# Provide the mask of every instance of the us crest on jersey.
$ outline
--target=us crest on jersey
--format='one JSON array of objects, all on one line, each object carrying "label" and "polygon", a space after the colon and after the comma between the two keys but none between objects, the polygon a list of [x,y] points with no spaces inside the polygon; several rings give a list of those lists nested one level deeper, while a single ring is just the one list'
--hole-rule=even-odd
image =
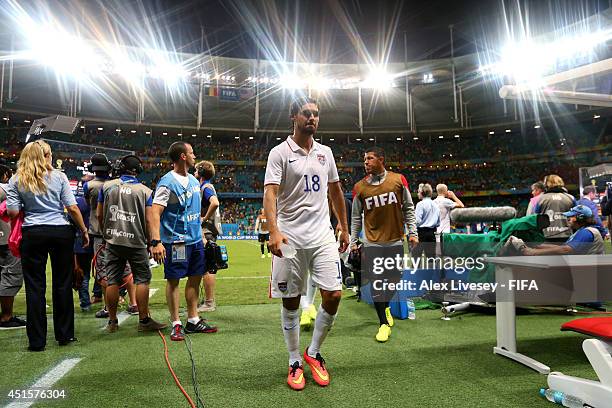
[{"label": "us crest on jersey", "polygon": [[317,158],[319,162],[322,166],[325,166],[326,162],[326,156],[323,154],[317,154]]}]

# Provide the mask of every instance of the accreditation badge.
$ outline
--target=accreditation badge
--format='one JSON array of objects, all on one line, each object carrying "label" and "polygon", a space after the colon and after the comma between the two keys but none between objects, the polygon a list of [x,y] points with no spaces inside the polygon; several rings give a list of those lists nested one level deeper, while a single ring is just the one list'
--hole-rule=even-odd
[{"label": "accreditation badge", "polygon": [[185,243],[186,242],[182,241],[180,242],[176,242],[172,243],[172,261],[173,263],[180,262],[185,262],[186,258],[186,248]]}]

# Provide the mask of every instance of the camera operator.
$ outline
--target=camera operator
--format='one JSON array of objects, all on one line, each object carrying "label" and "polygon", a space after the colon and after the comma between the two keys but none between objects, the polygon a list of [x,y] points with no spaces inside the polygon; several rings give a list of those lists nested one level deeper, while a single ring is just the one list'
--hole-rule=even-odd
[{"label": "camera operator", "polygon": [[210,183],[215,174],[215,169],[213,164],[208,161],[202,161],[196,164],[196,177],[200,183],[201,197],[201,221],[203,240],[205,246],[206,268],[202,283],[205,291],[205,298],[198,308],[198,311],[205,312],[211,312],[216,310],[215,293],[216,275],[217,271],[216,258],[216,242],[217,238],[221,233],[221,220],[219,208],[219,201],[214,186]]},{"label": "camera operator", "polygon": [[105,182],[98,198],[97,215],[107,246],[107,258],[106,262],[108,281],[106,290],[109,318],[106,330],[110,333],[118,331],[117,308],[119,297],[119,287],[128,261],[130,265],[135,286],[139,318],[138,331],[155,331],[168,327],[164,324],[158,323],[149,316],[148,300],[149,296],[149,286],[152,276],[149,266],[149,258],[147,248],[146,220],[150,217],[150,208],[152,204],[152,190],[140,183],[136,176],[143,171],[141,159],[133,155],[127,155],[120,160],[117,168],[120,178]]}]

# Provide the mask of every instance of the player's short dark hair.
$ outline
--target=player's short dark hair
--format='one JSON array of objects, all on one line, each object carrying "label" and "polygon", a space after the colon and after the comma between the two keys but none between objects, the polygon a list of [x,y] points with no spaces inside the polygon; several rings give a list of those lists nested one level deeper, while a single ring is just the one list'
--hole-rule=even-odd
[{"label": "player's short dark hair", "polygon": [[290,116],[294,116],[298,114],[302,107],[303,106],[310,103],[318,106],[318,102],[316,99],[309,97],[300,96],[293,99],[290,105]]},{"label": "player's short dark hair", "polygon": [[589,185],[591,186],[585,186],[583,189],[583,195],[587,195],[591,193],[596,194],[597,194],[597,190],[595,186]]},{"label": "player's short dark hair", "polygon": [[365,154],[369,153],[373,153],[379,158],[383,158],[384,160],[385,154],[384,149],[378,146],[373,146],[371,147],[366,149],[364,153]]},{"label": "player's short dark hair", "polygon": [[178,162],[180,160],[181,154],[187,154],[188,148],[187,150],[188,143],[182,141],[179,141],[172,143],[170,147],[169,146],[168,155],[169,157],[172,161],[174,163]]},{"label": "player's short dark hair", "polygon": [[3,179],[6,175],[9,179],[11,177],[13,173],[10,167],[6,166],[7,165],[0,164],[0,179]]}]

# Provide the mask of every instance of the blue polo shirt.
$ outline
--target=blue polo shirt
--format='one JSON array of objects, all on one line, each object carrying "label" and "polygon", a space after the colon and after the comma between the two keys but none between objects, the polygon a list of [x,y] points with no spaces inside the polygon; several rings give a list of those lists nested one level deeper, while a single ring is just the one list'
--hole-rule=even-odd
[{"label": "blue polo shirt", "polygon": [[53,170],[45,175],[45,179],[47,184],[47,193],[37,194],[20,190],[18,186],[18,177],[15,175],[10,179],[7,194],[7,208],[13,210],[23,210],[25,215],[24,220],[23,227],[47,225],[70,225],[64,208],[69,206],[76,205],[76,200],[70,186],[67,176],[63,173],[57,170]]}]

